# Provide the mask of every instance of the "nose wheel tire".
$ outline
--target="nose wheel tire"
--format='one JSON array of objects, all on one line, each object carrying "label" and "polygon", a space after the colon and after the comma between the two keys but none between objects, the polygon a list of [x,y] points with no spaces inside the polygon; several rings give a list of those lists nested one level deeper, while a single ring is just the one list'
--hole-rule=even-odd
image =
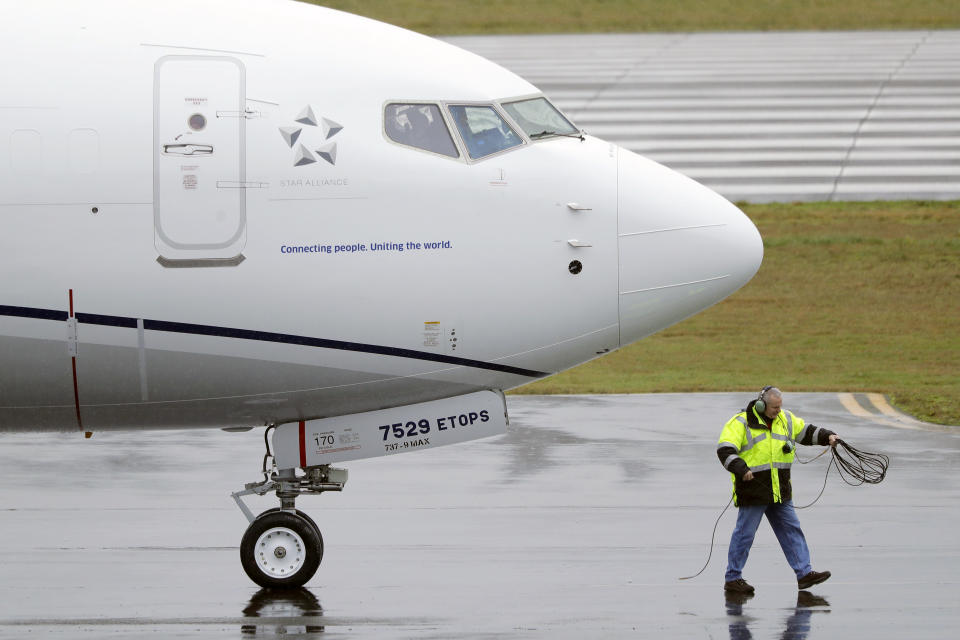
[{"label": "nose wheel tire", "polygon": [[[312,526],[321,542],[321,560],[323,551],[322,538],[318,525],[315,522],[307,513],[299,509],[295,510],[296,515],[304,519]],[[280,507],[273,507],[261,513],[258,517],[258,519],[272,513],[282,512]]]},{"label": "nose wheel tire", "polygon": [[299,513],[271,510],[262,514],[252,522],[243,535],[240,550],[242,566],[249,577],[260,586],[270,588],[297,588],[303,586],[315,573],[323,556],[323,542],[320,532],[311,519]]}]

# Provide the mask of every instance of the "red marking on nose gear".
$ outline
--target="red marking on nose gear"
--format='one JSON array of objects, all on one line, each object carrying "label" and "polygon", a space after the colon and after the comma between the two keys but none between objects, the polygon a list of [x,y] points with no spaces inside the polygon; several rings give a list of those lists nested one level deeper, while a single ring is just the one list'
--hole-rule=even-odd
[{"label": "red marking on nose gear", "polygon": [[307,466],[306,453],[305,426],[305,421],[301,420],[299,423],[299,443],[300,465],[303,469]]}]

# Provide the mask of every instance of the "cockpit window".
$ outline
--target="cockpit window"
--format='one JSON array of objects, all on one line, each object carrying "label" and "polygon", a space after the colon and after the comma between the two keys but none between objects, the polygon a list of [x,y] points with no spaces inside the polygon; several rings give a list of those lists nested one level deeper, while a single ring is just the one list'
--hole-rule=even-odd
[{"label": "cockpit window", "polygon": [[461,105],[449,105],[449,110],[472,159],[478,159],[503,150],[522,144],[522,139],[491,106]]},{"label": "cockpit window", "polygon": [[510,116],[525,132],[531,139],[535,139],[557,135],[576,135],[580,132],[545,98],[540,97],[513,102],[504,103],[503,107]]},{"label": "cockpit window", "polygon": [[384,114],[385,132],[390,139],[400,144],[455,158],[460,156],[441,114],[440,108],[434,104],[411,104],[391,103],[386,106]]}]

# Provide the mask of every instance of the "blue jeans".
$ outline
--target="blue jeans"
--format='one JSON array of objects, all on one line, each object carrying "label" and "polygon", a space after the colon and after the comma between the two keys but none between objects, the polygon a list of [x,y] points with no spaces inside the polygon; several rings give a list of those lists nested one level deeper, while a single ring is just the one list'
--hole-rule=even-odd
[{"label": "blue jeans", "polygon": [[725,575],[725,582],[740,579],[762,517],[765,514],[778,540],[786,558],[798,578],[812,571],[809,551],[791,500],[787,502],[775,504],[739,507],[737,521],[731,537],[728,554],[728,563]]}]

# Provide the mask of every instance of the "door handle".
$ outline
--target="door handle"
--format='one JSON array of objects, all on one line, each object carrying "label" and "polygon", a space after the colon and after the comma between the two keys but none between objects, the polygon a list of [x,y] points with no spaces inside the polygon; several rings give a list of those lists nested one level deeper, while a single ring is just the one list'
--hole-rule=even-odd
[{"label": "door handle", "polygon": [[163,145],[163,153],[169,155],[195,156],[204,155],[213,155],[213,145],[189,143],[182,143],[180,144],[167,144]]}]

